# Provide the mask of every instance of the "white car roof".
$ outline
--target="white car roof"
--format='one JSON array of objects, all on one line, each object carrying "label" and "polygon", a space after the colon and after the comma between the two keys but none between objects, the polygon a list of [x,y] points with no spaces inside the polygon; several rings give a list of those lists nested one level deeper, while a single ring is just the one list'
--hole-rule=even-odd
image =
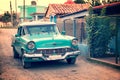
[{"label": "white car roof", "polygon": [[53,22],[47,22],[43,21],[45,22],[41,21],[43,22],[39,21],[32,21],[30,22],[24,22],[19,25],[22,26],[26,26],[39,25],[55,25],[55,23]]}]

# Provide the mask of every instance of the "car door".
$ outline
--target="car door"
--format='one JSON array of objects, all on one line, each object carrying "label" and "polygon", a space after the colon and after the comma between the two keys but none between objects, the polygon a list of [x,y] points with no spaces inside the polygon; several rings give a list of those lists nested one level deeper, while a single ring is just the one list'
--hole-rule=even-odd
[{"label": "car door", "polygon": [[14,46],[16,50],[20,55],[21,52],[21,37],[22,33],[21,35],[22,31],[22,27],[19,27],[17,32],[17,36],[15,36],[15,45]]}]

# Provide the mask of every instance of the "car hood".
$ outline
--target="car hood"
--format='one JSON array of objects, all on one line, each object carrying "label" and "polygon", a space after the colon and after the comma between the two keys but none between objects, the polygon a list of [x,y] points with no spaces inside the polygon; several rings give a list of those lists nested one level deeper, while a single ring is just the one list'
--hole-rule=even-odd
[{"label": "car hood", "polygon": [[33,34],[35,35],[30,35],[24,36],[24,40],[25,39],[28,41],[34,41],[36,46],[36,48],[42,48],[42,49],[46,48],[44,49],[49,48],[47,49],[52,48],[50,49],[55,48],[69,47],[71,46],[71,41],[74,37],[62,35],[60,34],[54,34],[56,35],[49,34],[45,35]]}]

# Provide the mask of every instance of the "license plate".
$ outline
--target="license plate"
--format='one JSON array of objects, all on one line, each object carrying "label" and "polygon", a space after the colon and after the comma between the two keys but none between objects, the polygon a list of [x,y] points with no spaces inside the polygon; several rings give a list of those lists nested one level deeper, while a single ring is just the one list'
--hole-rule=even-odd
[{"label": "license plate", "polygon": [[39,60],[39,58],[32,58],[32,60]]},{"label": "license plate", "polygon": [[62,59],[61,58],[63,57],[60,55],[51,55],[48,57],[52,60]]}]

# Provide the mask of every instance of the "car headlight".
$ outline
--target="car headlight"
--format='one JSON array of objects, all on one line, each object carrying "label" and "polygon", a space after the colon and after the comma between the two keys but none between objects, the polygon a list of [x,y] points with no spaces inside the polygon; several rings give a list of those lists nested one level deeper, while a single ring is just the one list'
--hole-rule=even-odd
[{"label": "car headlight", "polygon": [[78,44],[78,40],[77,39],[73,39],[72,42],[72,43],[73,46],[77,46]]},{"label": "car headlight", "polygon": [[35,43],[32,41],[31,41],[27,43],[27,48],[30,49],[34,49],[35,47]]}]

